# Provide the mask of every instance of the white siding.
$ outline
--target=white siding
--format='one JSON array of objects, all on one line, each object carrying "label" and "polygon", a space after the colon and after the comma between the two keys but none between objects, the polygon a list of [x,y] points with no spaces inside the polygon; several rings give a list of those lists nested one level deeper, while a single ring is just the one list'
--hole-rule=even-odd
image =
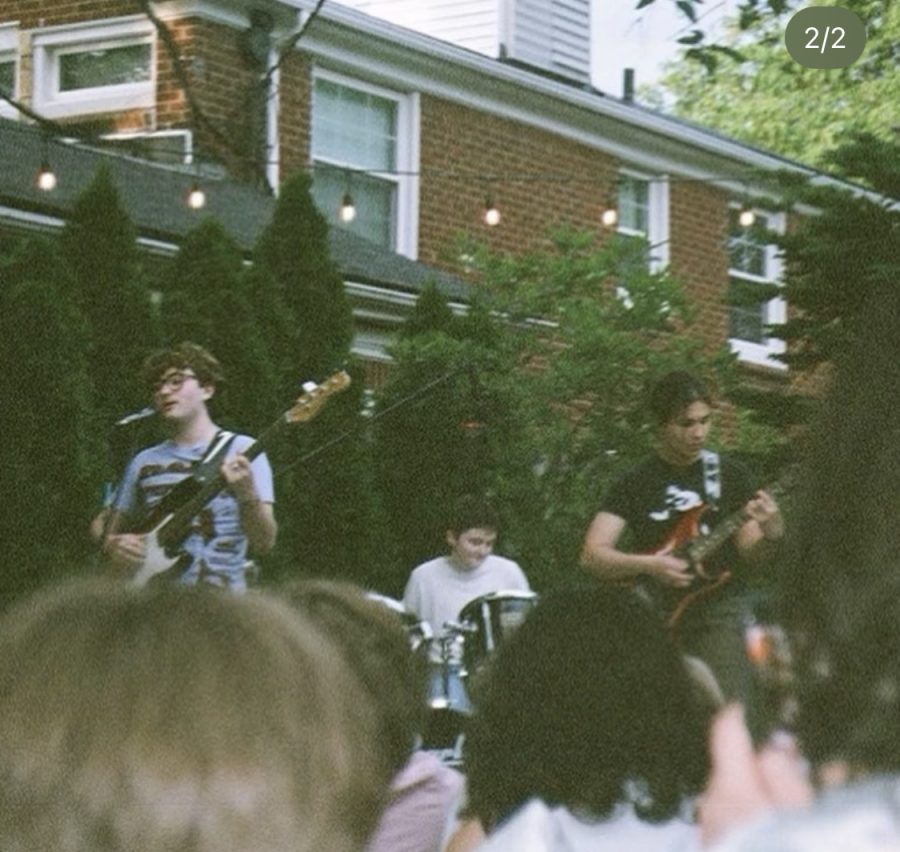
[{"label": "white siding", "polygon": [[504,54],[512,59],[557,73],[582,82],[588,82],[590,75],[590,0],[339,0],[344,4],[391,22],[496,58]]}]

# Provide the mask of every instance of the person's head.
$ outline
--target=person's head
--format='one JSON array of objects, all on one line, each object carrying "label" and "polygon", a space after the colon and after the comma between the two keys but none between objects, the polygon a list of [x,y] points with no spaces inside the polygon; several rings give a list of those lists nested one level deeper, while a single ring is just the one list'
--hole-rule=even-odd
[{"label": "person's head", "polygon": [[0,848],[32,852],[247,852],[284,852],[362,849],[379,816],[388,782],[376,745],[378,729],[368,698],[329,641],[286,604],[257,593],[240,596],[193,588],[141,589],[83,583],[44,593],[20,605],[0,619]]},{"label": "person's head", "polygon": [[463,495],[455,501],[448,516],[445,537],[450,550],[450,557],[458,567],[469,570],[475,570],[493,551],[497,537],[499,522],[496,510],[488,500],[474,495]]},{"label": "person's head", "polygon": [[698,458],[708,435],[712,421],[712,397],[705,383],[686,371],[672,371],[658,380],[651,389],[649,407],[652,424],[656,430],[661,455],[668,461],[680,465],[690,464]]},{"label": "person's head", "polygon": [[503,819],[533,796],[592,818],[605,818],[619,802],[634,801],[642,817],[659,820],[675,814],[686,798],[701,788],[709,766],[705,739],[710,709],[699,702],[683,661],[656,615],[629,590],[592,584],[545,593],[520,626],[499,648],[480,686],[479,701],[467,732],[466,763],[471,811],[489,825]]},{"label": "person's head", "polygon": [[855,328],[856,345],[837,363],[834,381],[813,429],[787,530],[785,559],[780,566],[782,611],[793,640],[800,691],[799,733],[805,751],[814,761],[841,760],[870,771],[900,772],[900,495],[900,335],[896,326],[900,310],[900,289],[893,282],[871,300]]},{"label": "person's head", "polygon": [[284,585],[280,592],[305,618],[326,633],[335,644],[369,695],[378,712],[380,723],[379,741],[386,745],[392,772],[397,772],[407,761],[423,725],[426,706],[426,657],[420,653],[413,653],[407,632],[398,614],[382,603],[367,596],[363,590],[348,582],[325,580],[305,580]]},{"label": "person's head", "polygon": [[220,363],[209,351],[195,343],[184,342],[175,346],[153,352],[145,361],[142,368],[142,377],[155,405],[165,420],[179,420],[189,416],[201,406],[205,406],[225,377]]}]

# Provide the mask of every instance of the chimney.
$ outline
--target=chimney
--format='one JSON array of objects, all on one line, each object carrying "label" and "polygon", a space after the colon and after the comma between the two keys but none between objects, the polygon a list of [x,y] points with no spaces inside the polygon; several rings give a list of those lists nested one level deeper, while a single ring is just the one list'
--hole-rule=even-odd
[{"label": "chimney", "polygon": [[633,103],[634,99],[634,85],[635,73],[633,68],[625,68],[623,72],[623,91],[622,98],[625,103]]}]

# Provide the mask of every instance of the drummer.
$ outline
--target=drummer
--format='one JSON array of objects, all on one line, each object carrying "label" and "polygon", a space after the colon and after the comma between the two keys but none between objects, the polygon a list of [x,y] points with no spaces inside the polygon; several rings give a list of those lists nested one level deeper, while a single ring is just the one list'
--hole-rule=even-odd
[{"label": "drummer", "polygon": [[[453,631],[446,626],[455,624],[463,607],[476,598],[498,591],[531,591],[528,582],[521,568],[515,561],[493,554],[498,530],[498,517],[495,509],[488,501],[471,495],[465,495],[456,501],[447,520],[446,539],[449,549],[448,553],[421,564],[412,571],[405,590],[403,601],[405,607],[430,624],[435,637],[440,639]],[[433,645],[440,654],[440,641]]]}]

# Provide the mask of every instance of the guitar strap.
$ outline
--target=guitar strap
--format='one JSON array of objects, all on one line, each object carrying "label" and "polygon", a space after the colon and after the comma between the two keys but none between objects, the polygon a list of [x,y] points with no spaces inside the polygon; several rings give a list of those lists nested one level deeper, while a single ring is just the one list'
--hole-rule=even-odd
[{"label": "guitar strap", "polygon": [[202,457],[192,473],[192,477],[199,485],[203,485],[217,475],[221,462],[236,436],[233,432],[226,430],[219,430],[214,436]]},{"label": "guitar strap", "polygon": [[703,464],[703,481],[706,500],[712,507],[716,506],[721,497],[720,457],[718,453],[705,449],[701,451],[701,456]]}]

